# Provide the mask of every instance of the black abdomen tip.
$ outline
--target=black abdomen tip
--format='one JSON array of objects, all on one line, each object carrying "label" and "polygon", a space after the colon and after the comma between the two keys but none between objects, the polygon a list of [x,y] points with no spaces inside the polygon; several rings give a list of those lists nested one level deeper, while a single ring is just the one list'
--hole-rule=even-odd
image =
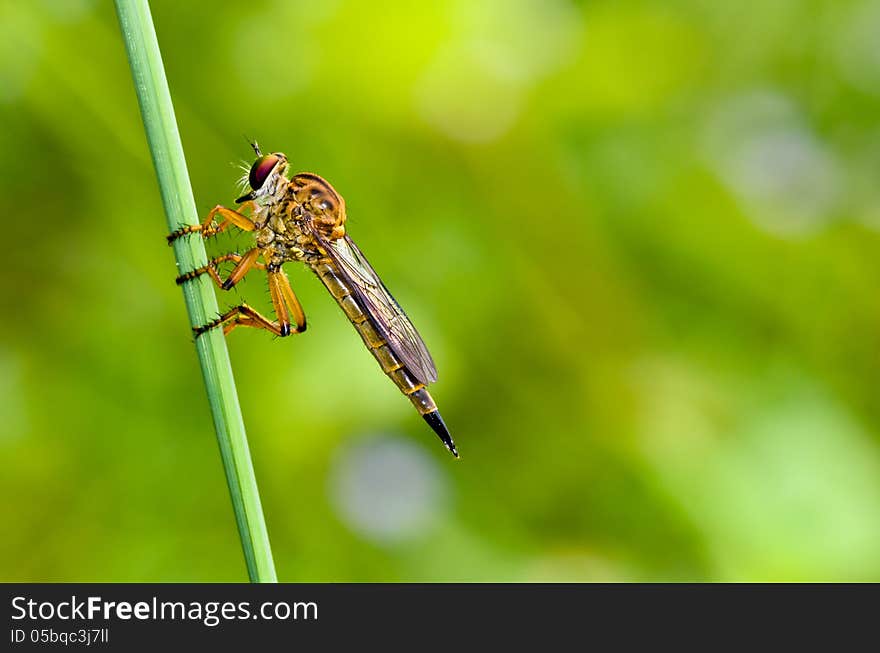
[{"label": "black abdomen tip", "polygon": [[434,411],[423,415],[423,418],[439,437],[448,450],[457,458],[459,457],[456,447],[444,422],[438,411]]}]

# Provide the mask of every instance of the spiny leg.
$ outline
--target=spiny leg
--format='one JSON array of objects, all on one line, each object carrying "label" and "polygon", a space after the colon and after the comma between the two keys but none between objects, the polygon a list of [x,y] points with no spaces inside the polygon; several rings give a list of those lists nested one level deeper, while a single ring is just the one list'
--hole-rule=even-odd
[{"label": "spiny leg", "polygon": [[281,337],[301,332],[297,330],[290,330],[289,320],[284,330],[284,324],[279,321],[272,321],[247,304],[244,303],[229,310],[214,320],[202,326],[193,328],[196,337],[218,326],[223,325],[224,334],[229,334],[235,327],[242,326],[265,329],[277,336]]},{"label": "spiny leg", "polygon": [[296,325],[295,333],[299,333],[306,330],[306,320],[302,308],[291,287],[287,276],[279,266],[269,266],[267,273],[270,296],[277,317],[283,331],[282,335],[287,335],[290,330],[290,314],[292,311]]},{"label": "spiny leg", "polygon": [[293,316],[294,322],[296,323],[298,332],[302,332],[306,330],[306,317],[303,309],[290,284],[290,282],[285,272],[282,269],[278,268],[268,272],[270,287],[270,292],[273,285],[276,287],[280,296]]},{"label": "spiny leg", "polygon": [[[257,262],[259,255],[259,250],[254,248],[243,256],[236,253],[232,253],[218,256],[208,261],[206,265],[192,270],[177,277],[175,282],[180,285],[203,274],[208,273],[220,289],[229,290],[243,278],[247,272],[254,268],[262,270],[266,269],[265,264]],[[228,261],[232,261],[238,264],[226,280],[221,279],[217,265]]]},{"label": "spiny leg", "polygon": [[[302,332],[306,330],[306,320],[300,304],[293,292],[285,273],[279,267],[271,267],[267,273],[271,300],[277,317],[276,321],[270,320],[245,303],[232,309],[205,325],[194,328],[197,337],[206,331],[222,324],[226,335],[239,325],[257,328],[263,328],[280,337]],[[250,252],[241,259],[236,269],[241,269],[248,259]],[[290,314],[287,306],[294,313],[295,327],[291,329]]]},{"label": "spiny leg", "polygon": [[[221,205],[215,205],[199,225],[180,227],[166,237],[169,245],[182,236],[191,233],[200,232],[203,238],[207,238],[223,231],[233,225],[245,231],[253,231],[256,227],[253,221],[239,211],[230,209]],[[242,204],[238,209],[250,208],[252,211],[255,207],[253,200]],[[215,217],[218,213],[223,217],[222,221],[218,226],[213,224]]]}]

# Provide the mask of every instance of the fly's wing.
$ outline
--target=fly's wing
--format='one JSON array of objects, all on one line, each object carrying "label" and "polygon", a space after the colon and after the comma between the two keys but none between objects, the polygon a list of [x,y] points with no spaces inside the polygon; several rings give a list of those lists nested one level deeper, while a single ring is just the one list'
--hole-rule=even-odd
[{"label": "fly's wing", "polygon": [[426,385],[437,381],[437,374],[434,362],[418,332],[399,305],[387,289],[354,242],[347,236],[334,240],[321,239],[321,244],[336,264],[344,278],[348,281],[366,313],[372,318],[372,322],[394,352],[418,380]]}]

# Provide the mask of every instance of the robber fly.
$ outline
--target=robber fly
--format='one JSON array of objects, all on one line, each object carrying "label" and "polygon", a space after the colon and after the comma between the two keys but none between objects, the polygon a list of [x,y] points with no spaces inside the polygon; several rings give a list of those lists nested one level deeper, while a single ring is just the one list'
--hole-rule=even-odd
[{"label": "robber fly", "polygon": [[[226,254],[212,259],[204,266],[179,276],[176,283],[181,284],[207,273],[222,290],[230,290],[253,268],[265,271],[276,319],[268,319],[245,302],[205,324],[194,328],[196,336],[222,325],[225,334],[240,326],[261,328],[281,337],[306,331],[306,317],[281,265],[289,261],[302,262],[311,268],[337,302],[385,373],[409,399],[452,454],[459,457],[454,442],[426,386],[437,380],[435,364],[420,335],[346,231],[346,213],[344,200],[328,182],[316,174],[299,172],[288,179],[289,162],[283,153],[262,155],[257,143],[252,143],[257,158],[248,174],[249,192],[237,199],[238,211],[218,205],[210,211],[200,225],[181,227],[168,236],[169,244],[187,234],[198,232],[205,239],[233,226],[255,234],[255,246],[243,254]],[[227,278],[221,278],[218,265],[231,261],[236,265]]]}]

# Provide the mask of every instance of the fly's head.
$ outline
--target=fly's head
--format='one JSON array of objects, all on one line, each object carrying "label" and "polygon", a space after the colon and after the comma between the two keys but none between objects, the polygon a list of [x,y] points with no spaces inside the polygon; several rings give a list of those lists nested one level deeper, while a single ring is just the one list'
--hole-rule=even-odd
[{"label": "fly's head", "polygon": [[252,166],[248,175],[248,181],[251,191],[236,200],[239,204],[248,201],[256,201],[262,204],[261,200],[270,199],[274,197],[283,190],[287,183],[286,177],[289,165],[286,155],[282,153],[275,153],[263,155],[255,142],[251,144],[258,157]]},{"label": "fly's head", "polygon": [[298,173],[291,179],[290,188],[298,205],[304,209],[302,213],[305,219],[310,219],[312,223],[323,236],[332,240],[338,239],[345,235],[346,210],[344,200],[326,180],[312,173]]}]

